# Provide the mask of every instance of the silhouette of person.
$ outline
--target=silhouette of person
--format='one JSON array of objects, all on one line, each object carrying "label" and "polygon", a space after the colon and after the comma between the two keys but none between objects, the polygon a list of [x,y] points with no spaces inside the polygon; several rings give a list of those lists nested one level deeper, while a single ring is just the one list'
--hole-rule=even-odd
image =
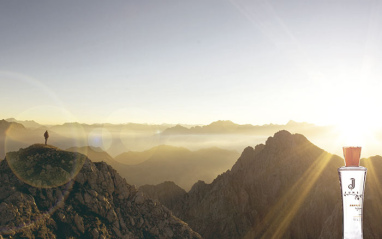
[{"label": "silhouette of person", "polygon": [[44,134],[45,141],[45,145],[47,145],[47,141],[49,137],[49,134],[47,130],[46,131]]}]

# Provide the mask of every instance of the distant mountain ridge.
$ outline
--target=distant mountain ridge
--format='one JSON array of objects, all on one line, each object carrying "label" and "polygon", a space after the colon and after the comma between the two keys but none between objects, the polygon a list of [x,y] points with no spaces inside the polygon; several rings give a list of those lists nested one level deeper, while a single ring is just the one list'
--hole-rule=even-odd
[{"label": "distant mountain ridge", "polygon": [[149,131],[155,133],[159,131],[161,131],[170,127],[175,126],[172,124],[140,124],[136,123],[116,124],[107,123],[99,124],[87,124],[75,122],[69,122],[59,125],[54,125],[50,127],[53,130],[60,131],[65,130],[68,128],[80,128],[84,130],[91,130],[97,128],[106,128],[112,131],[115,130],[121,131],[122,130],[141,131]]},{"label": "distant mountain ridge", "polygon": [[328,128],[326,127],[322,127],[307,123],[303,122],[296,122],[291,120],[285,125],[272,124],[260,125],[256,125],[246,124],[242,125],[234,123],[229,120],[221,120],[210,123],[212,124],[202,126],[196,126],[189,128],[184,127],[181,125],[177,125],[173,127],[167,129],[162,132],[163,135],[192,134],[245,134],[264,133],[272,131],[285,130],[291,130],[297,128],[302,128],[306,130],[313,130],[321,128]]},{"label": "distant mountain ridge", "polygon": [[120,163],[132,158],[127,158],[123,159],[124,154],[130,157],[136,157],[143,161],[141,163],[133,165],[127,165],[120,172],[126,179],[129,183],[134,184],[139,186],[147,184],[157,184],[166,181],[174,181],[184,189],[189,190],[194,183],[201,179],[208,181],[212,181],[217,175],[225,171],[232,166],[239,154],[235,151],[216,148],[209,148],[193,151],[187,149],[182,147],[177,147],[165,145],[161,145],[153,148],[147,151],[123,154],[116,158]]},{"label": "distant mountain ridge", "polygon": [[6,118],[8,119],[4,119],[9,122],[13,122],[21,124],[26,128],[36,129],[37,128],[43,127],[44,126],[32,120],[17,120],[14,118]]},{"label": "distant mountain ridge", "polygon": [[3,119],[4,120],[0,120],[0,133],[4,134],[6,131],[11,130],[25,130],[26,128],[22,124],[15,122],[9,122]]}]

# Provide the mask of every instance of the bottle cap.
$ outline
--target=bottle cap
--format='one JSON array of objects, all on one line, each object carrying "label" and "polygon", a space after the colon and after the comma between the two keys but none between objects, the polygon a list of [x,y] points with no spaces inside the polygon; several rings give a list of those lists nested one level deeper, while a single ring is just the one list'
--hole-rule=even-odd
[{"label": "bottle cap", "polygon": [[348,167],[352,166],[354,167],[358,167],[359,165],[360,158],[361,152],[361,147],[343,147],[343,151],[345,160],[345,166]]}]

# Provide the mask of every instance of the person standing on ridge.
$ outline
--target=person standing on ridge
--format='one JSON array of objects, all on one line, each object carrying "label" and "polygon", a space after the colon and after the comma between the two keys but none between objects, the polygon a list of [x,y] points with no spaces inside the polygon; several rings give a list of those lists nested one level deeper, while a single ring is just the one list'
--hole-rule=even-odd
[{"label": "person standing on ridge", "polygon": [[45,141],[45,145],[47,145],[47,141],[49,137],[49,134],[47,130],[46,131],[44,134]]}]

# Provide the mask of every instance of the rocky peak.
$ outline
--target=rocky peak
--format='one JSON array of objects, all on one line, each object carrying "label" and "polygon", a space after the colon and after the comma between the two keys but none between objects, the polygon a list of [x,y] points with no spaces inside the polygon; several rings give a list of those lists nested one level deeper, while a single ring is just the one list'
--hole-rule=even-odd
[{"label": "rocky peak", "polygon": [[[248,171],[258,171],[259,168],[265,169],[271,167],[275,164],[292,163],[290,164],[298,163],[298,161],[286,156],[296,151],[300,148],[308,147],[309,148],[318,148],[310,143],[303,135],[297,134],[292,134],[285,130],[281,130],[276,133],[272,136],[267,139],[265,145],[261,144],[257,145],[254,150],[251,146],[244,149],[244,150],[240,157],[234,165],[231,172],[236,172],[240,170]],[[266,160],[263,158],[270,158]]]},{"label": "rocky peak", "polygon": [[176,126],[165,129],[162,133],[163,135],[170,134],[186,134],[189,130],[189,129],[185,127],[178,124],[177,126],[176,124]]},{"label": "rocky peak", "polygon": [[[28,148],[7,155],[7,160],[0,161],[0,216],[0,234],[5,238],[105,238],[200,238],[200,235],[194,232],[183,222],[174,216],[170,210],[149,198],[132,186],[126,183],[112,167],[103,162],[94,163],[81,154],[64,151],[49,146],[35,145]],[[61,185],[48,184],[50,183],[58,167],[67,172],[69,168],[64,165],[78,165],[70,170],[68,181]],[[36,171],[38,167],[42,168],[39,172],[21,176],[14,172],[27,164]],[[31,178],[35,178],[42,173],[48,176],[37,185]]]},{"label": "rocky peak", "polygon": [[200,180],[199,181],[195,183],[192,187],[190,191],[190,193],[198,192],[202,192],[207,190],[208,184],[207,185],[204,181]]},{"label": "rocky peak", "polygon": [[294,147],[298,147],[302,145],[303,144],[311,144],[303,135],[299,134],[293,134],[293,135],[289,132],[285,130],[282,130],[276,133],[275,133],[273,137],[269,137],[266,142],[266,146],[269,150],[273,150],[278,149],[279,152],[282,149],[288,149],[290,150],[294,148]]}]

